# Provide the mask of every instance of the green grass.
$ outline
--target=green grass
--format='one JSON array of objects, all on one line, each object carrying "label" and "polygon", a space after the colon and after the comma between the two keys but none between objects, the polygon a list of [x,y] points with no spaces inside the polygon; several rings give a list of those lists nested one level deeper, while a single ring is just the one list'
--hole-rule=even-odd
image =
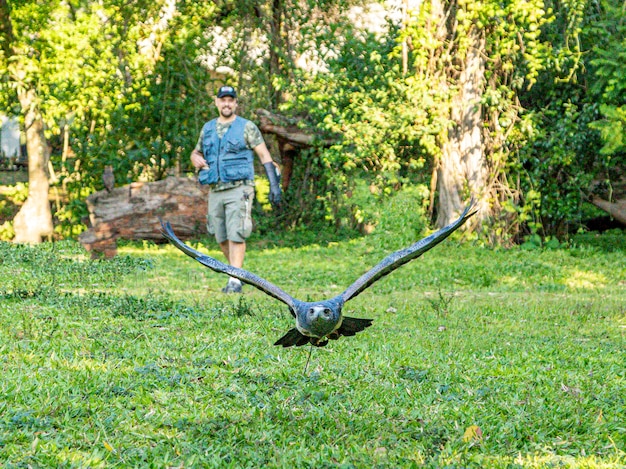
[{"label": "green grass", "polygon": [[[620,231],[600,238],[582,237],[569,250],[491,250],[448,241],[383,279],[346,305],[346,314],[375,319],[372,328],[313,351],[308,374],[303,371],[309,349],[281,349],[271,344],[293,325],[285,306],[248,286],[241,297],[220,294],[226,280],[168,246],[126,243],[112,261],[90,261],[77,243],[65,242],[29,247],[0,243],[0,467],[364,467],[614,468],[626,466],[626,242]],[[245,266],[304,300],[336,295],[396,246],[383,246],[373,237],[322,245],[250,247]],[[214,244],[209,244],[209,254],[219,257]]]}]

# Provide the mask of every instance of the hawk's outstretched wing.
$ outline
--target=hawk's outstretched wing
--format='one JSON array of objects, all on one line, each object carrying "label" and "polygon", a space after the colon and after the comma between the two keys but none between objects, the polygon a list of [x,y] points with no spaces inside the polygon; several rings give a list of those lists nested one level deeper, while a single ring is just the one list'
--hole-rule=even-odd
[{"label": "hawk's outstretched wing", "polygon": [[385,276],[401,266],[418,257],[444,240],[464,223],[468,219],[478,211],[474,207],[474,201],[472,200],[461,215],[456,221],[423,239],[406,248],[396,251],[385,258],[379,263],[359,278],[340,295],[345,302],[356,296],[381,278]]},{"label": "hawk's outstretched wing", "polygon": [[253,286],[274,298],[288,305],[293,315],[294,313],[294,298],[275,285],[256,275],[243,269],[237,268],[221,262],[194,249],[182,242],[174,233],[170,223],[161,221],[162,233],[168,240],[180,250],[200,263],[218,273],[223,273],[236,278],[245,283]]}]

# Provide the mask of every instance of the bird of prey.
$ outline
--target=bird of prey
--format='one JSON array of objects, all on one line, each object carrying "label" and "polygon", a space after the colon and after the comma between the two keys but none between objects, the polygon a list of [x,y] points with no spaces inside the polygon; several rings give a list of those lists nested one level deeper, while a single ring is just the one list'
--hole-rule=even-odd
[{"label": "bird of prey", "polygon": [[105,188],[109,193],[114,189],[115,185],[115,179],[113,171],[112,165],[106,165],[102,176],[103,183]]},{"label": "bird of prey", "polygon": [[344,291],[334,298],[311,302],[304,302],[296,299],[275,285],[249,271],[231,266],[201,253],[187,245],[177,238],[169,222],[161,222],[162,234],[180,250],[203,265],[219,273],[227,274],[255,287],[270,296],[286,304],[295,320],[295,326],[273,344],[285,347],[302,346],[309,343],[313,346],[321,347],[326,345],[329,339],[335,340],[342,336],[353,336],[371,325],[372,320],[343,316],[342,309],[345,303],[355,297],[377,281],[401,266],[418,257],[444,240],[476,212],[472,201],[458,219],[440,230],[406,248],[397,251],[387,256],[379,263],[360,277]]}]

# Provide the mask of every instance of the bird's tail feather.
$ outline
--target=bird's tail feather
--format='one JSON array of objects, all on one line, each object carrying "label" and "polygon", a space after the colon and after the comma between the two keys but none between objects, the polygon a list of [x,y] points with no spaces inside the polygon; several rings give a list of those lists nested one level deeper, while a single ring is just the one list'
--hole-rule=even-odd
[{"label": "bird's tail feather", "polygon": [[341,335],[348,336],[352,336],[368,327],[372,324],[373,320],[348,317],[343,317],[342,323],[339,328],[328,335],[326,339],[322,338],[320,339],[308,337],[302,334],[295,328],[290,329],[284,336],[274,343],[274,345],[280,345],[284,347],[301,346],[311,343],[315,346],[322,347],[328,343],[328,339],[337,340]]}]

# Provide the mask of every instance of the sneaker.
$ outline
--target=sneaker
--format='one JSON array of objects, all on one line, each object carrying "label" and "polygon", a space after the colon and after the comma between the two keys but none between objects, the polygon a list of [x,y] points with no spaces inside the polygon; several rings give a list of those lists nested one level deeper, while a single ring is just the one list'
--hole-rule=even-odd
[{"label": "sneaker", "polygon": [[242,293],[242,285],[240,281],[232,280],[234,279],[229,279],[229,280],[226,286],[221,291],[224,293]]}]

